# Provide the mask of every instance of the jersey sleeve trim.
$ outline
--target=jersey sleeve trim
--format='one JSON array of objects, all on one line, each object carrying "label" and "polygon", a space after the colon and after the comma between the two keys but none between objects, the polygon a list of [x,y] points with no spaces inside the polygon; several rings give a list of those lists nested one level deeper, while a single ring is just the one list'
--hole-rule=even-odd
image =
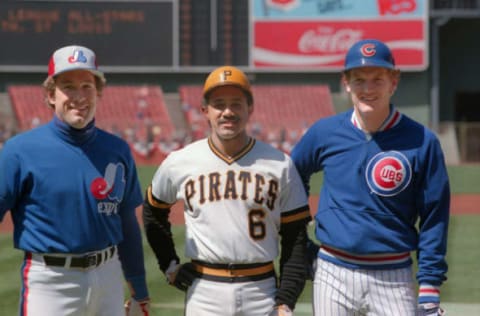
[{"label": "jersey sleeve trim", "polygon": [[282,212],[281,219],[281,223],[284,224],[293,222],[301,220],[309,220],[312,218],[311,217],[308,204],[294,210],[283,213]]},{"label": "jersey sleeve trim", "polygon": [[152,193],[152,188],[153,187],[149,186],[147,191],[147,195],[148,203],[152,206],[156,208],[164,209],[168,209],[174,204],[169,204],[162,201],[154,197]]}]

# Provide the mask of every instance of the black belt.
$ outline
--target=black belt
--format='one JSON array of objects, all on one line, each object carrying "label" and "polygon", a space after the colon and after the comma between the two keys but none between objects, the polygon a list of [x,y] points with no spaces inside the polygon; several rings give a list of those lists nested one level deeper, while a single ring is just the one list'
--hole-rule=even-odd
[{"label": "black belt", "polygon": [[67,266],[67,257],[58,256],[42,255],[44,261],[47,266],[51,266],[77,268],[88,269],[86,268],[96,267],[105,262],[113,257],[116,252],[116,247],[112,246],[104,250],[82,256],[77,256],[71,255],[70,265]]}]

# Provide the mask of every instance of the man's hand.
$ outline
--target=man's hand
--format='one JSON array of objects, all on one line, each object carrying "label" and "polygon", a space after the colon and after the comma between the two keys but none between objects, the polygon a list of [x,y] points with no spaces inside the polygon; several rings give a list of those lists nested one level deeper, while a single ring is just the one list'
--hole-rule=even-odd
[{"label": "man's hand", "polygon": [[192,284],[194,280],[197,276],[197,272],[196,272],[192,263],[179,264],[175,261],[171,261],[171,262],[168,268],[165,272],[167,279],[168,283],[176,287],[182,291],[187,291],[188,287]]},{"label": "man's hand", "polygon": [[275,306],[268,316],[293,316],[293,312],[286,304],[282,304],[282,305]]},{"label": "man's hand", "polygon": [[445,311],[441,308],[439,303],[422,303],[424,304],[419,304],[418,309],[418,315],[421,316],[441,316],[446,315]]},{"label": "man's hand", "polygon": [[143,300],[139,302],[134,299],[135,298],[130,298],[125,304],[126,316],[149,316],[150,300],[148,299]]}]

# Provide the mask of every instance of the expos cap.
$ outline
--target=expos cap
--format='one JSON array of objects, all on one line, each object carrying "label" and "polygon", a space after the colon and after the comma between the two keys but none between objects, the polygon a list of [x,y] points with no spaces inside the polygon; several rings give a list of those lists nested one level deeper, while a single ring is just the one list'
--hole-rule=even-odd
[{"label": "expos cap", "polygon": [[345,59],[344,71],[346,71],[354,68],[367,67],[381,67],[391,69],[395,69],[395,64],[393,54],[386,44],[376,39],[365,39],[355,43],[347,52]]},{"label": "expos cap", "polygon": [[54,52],[50,59],[48,70],[48,76],[55,76],[61,73],[74,70],[87,70],[105,82],[106,80],[103,73],[98,70],[95,53],[90,49],[82,46],[74,45],[63,47]]}]

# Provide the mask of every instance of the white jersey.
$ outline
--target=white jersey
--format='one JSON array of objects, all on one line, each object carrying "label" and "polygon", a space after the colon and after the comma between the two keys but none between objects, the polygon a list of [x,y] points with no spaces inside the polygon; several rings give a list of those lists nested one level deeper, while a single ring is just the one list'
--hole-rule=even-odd
[{"label": "white jersey", "polygon": [[280,223],[302,220],[309,217],[307,197],[300,178],[289,156],[267,144],[253,139],[247,145],[236,157],[229,158],[221,154],[213,145],[209,139],[202,139],[170,154],[163,162],[154,175],[152,183],[152,193],[154,197],[168,204],[173,204],[179,200],[183,200],[185,207],[184,212],[186,224],[185,255],[192,259],[213,263],[253,263],[273,261],[278,255]]}]

